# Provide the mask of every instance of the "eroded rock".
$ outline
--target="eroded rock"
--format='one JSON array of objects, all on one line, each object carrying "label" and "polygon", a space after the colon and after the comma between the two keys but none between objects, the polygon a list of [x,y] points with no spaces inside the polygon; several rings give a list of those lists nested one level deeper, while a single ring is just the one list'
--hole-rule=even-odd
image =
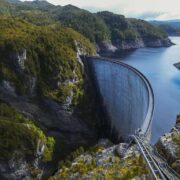
[{"label": "eroded rock", "polygon": [[159,139],[158,143],[156,145],[157,148],[159,153],[163,156],[174,169],[175,170],[179,173],[180,173],[180,116],[177,116],[177,119],[176,124],[174,128],[172,128],[171,132],[167,133]]}]

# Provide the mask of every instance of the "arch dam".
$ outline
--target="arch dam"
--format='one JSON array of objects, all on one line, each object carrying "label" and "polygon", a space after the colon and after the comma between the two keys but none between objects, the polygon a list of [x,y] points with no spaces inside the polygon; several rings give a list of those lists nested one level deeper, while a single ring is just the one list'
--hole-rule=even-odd
[{"label": "arch dam", "polygon": [[154,98],[153,91],[150,84],[144,75],[134,68],[130,66],[119,61],[105,58],[97,57],[87,57],[84,61],[85,66],[89,79],[90,79],[96,94],[96,97],[98,97],[99,103],[98,103],[104,111],[104,116],[108,118],[109,123],[108,123],[111,127],[111,132],[117,136],[119,140],[122,138],[127,141],[129,139],[135,142],[138,146],[140,151],[150,170],[152,179],[159,180],[159,179],[166,180],[176,180],[180,179],[180,175],[175,172],[168,164],[167,162],[149,142],[151,133],[151,127],[154,109]]},{"label": "arch dam", "polygon": [[128,140],[129,136],[134,134],[139,128],[143,134],[150,139],[152,121],[154,109],[154,98],[153,91],[149,82],[145,76],[140,72],[136,69],[126,64],[119,61],[106,58],[98,57],[85,57],[84,62],[87,73],[97,97],[100,103],[101,107],[105,113],[105,117],[108,117],[108,123],[112,132],[116,134],[116,138],[119,140],[121,139]]}]

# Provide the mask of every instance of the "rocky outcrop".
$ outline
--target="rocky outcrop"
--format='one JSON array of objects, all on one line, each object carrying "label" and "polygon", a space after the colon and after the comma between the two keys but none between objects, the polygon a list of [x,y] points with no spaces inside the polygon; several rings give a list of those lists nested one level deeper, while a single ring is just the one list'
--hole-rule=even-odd
[{"label": "rocky outcrop", "polygon": [[[21,53],[13,52],[8,55],[8,60],[12,62],[12,66],[16,73],[24,77],[24,81],[20,81],[24,86],[25,84],[28,91],[25,96],[17,94],[17,89],[14,82],[6,80],[2,80],[2,84],[0,81],[0,99],[4,100],[4,101],[9,103],[14,108],[39,122],[42,126],[46,128],[48,133],[52,135],[58,136],[59,139],[69,145],[74,146],[82,145],[87,144],[93,142],[96,138],[96,130],[90,130],[86,123],[74,112],[74,108],[72,106],[74,91],[72,87],[69,93],[69,95],[65,98],[64,102],[59,102],[47,97],[37,97],[36,87],[37,85],[37,78],[33,77],[27,73],[25,63],[28,59],[28,54],[26,49],[22,49]],[[77,74],[77,68],[83,68],[83,63],[81,60],[81,56],[88,54],[87,50],[80,42],[75,40],[74,44],[76,48],[77,56],[77,63],[82,67],[74,67],[72,79],[57,80],[53,88],[56,90],[64,86],[74,86],[79,83],[79,78]],[[32,97],[37,99],[35,102],[31,99]],[[48,111],[43,110],[48,108]]]},{"label": "rocky outcrop", "polygon": [[52,135],[56,135],[61,141],[66,143],[72,146],[83,145],[92,142],[96,139],[96,131],[94,130],[95,131],[90,130],[86,124],[81,119],[77,117],[73,111],[69,109],[67,105],[56,102],[48,98],[41,98],[40,101],[36,102],[32,102],[31,100],[26,97],[18,96],[19,95],[14,96],[12,95],[2,87],[0,87],[0,99],[4,100],[4,101],[9,103],[9,104],[20,112],[22,112],[28,116],[29,117],[37,121],[43,126],[47,129],[48,134]]},{"label": "rocky outcrop", "polygon": [[[42,164],[41,159],[43,155],[45,148],[45,146],[42,141],[38,140],[36,153],[35,151],[34,153],[34,157],[29,157],[29,159],[27,159],[20,157],[13,157],[9,160],[0,160],[0,179],[2,178],[5,180],[17,180],[21,179],[24,180],[28,180],[32,178],[39,179],[41,179],[43,173],[43,169],[41,165]],[[17,151],[16,153],[18,153]]]},{"label": "rocky outcrop", "polygon": [[[56,148],[60,155],[57,155],[58,157],[63,158],[69,153],[76,148],[80,146],[88,146],[95,143],[97,139],[97,131],[92,122],[92,128],[91,123],[87,124],[86,120],[78,114],[82,113],[79,108],[76,112],[76,108],[72,105],[75,92],[72,87],[71,90],[65,98],[65,101],[61,102],[52,98],[47,96],[39,95],[37,87],[39,82],[38,77],[34,77],[28,73],[25,61],[28,60],[28,55],[24,49],[21,54],[15,53],[10,53],[8,60],[12,62],[12,68],[16,73],[18,78],[22,76],[23,77],[21,83],[26,86],[28,93],[22,94],[17,93],[17,88],[15,83],[11,80],[2,79],[0,83],[0,99],[9,104],[19,112],[25,114],[28,118],[32,119],[37,122],[40,127],[45,131],[48,136],[52,136],[58,141],[56,146]],[[33,163],[29,163],[29,161],[25,158],[18,159],[12,158],[9,162],[0,161],[0,178],[11,180],[22,179],[29,179],[35,177],[40,179],[43,173],[39,167],[40,158],[42,153],[40,152],[45,148],[38,142],[37,150],[35,159],[33,159]],[[81,60],[80,56],[85,55],[87,53],[83,46],[77,41],[75,41],[75,45],[77,49],[77,62],[73,68],[73,75],[72,79],[68,78],[61,80],[56,80],[54,84],[54,92],[63,86],[73,87],[76,86],[76,90],[78,88],[78,84],[83,75],[83,64]],[[49,171],[54,171],[56,164],[54,164],[53,167],[49,167],[47,173],[49,176]],[[36,176],[33,174],[37,172],[38,173]],[[62,149],[61,144],[63,147]],[[65,151],[63,149],[64,147]]]},{"label": "rocky outcrop", "polygon": [[116,45],[119,50],[128,50],[141,48],[146,46],[143,40],[144,39],[137,39],[135,40],[134,40],[130,41],[132,40],[128,41],[118,41],[117,40]]},{"label": "rocky outcrop", "polygon": [[[9,68],[13,69],[13,70],[15,74],[11,74],[10,77],[12,78],[4,77],[3,78],[1,83],[0,81],[1,86],[5,88],[11,95],[15,95],[16,93],[20,93],[20,91],[23,91],[22,94],[27,94],[30,96],[35,96],[36,94],[37,81],[37,77],[32,76],[27,70],[26,65],[26,61],[28,61],[28,56],[27,51],[26,49],[22,49],[21,52],[11,51],[8,54],[6,58],[7,58],[7,60]],[[22,87],[24,88],[20,88],[20,86]],[[10,73],[12,73],[11,70]],[[12,80],[9,80],[10,79]]]},{"label": "rocky outcrop", "polygon": [[15,67],[16,71],[21,71],[25,70],[25,62],[27,59],[27,50],[25,49],[23,49],[21,53],[13,52],[9,54],[9,58],[11,61],[13,66]]},{"label": "rocky outcrop", "polygon": [[81,59],[81,56],[84,56],[88,54],[88,53],[84,47],[83,48],[82,44],[75,40],[74,43],[76,48],[77,56],[77,61],[81,64],[82,68],[84,65]]},{"label": "rocky outcrop", "polygon": [[15,91],[15,87],[14,83],[9,81],[3,80],[2,83],[2,87],[5,91],[10,92],[8,93],[15,96],[16,95]]},{"label": "rocky outcrop", "polygon": [[155,48],[164,47],[169,47],[174,44],[168,38],[164,39],[158,39],[154,40],[148,39],[136,38],[138,39],[125,41],[121,41],[117,40],[113,45],[111,42],[104,42],[99,44],[97,48],[98,53],[102,54],[107,53],[115,53],[116,51],[123,50],[131,50],[146,47],[151,47]]},{"label": "rocky outcrop", "polygon": [[163,39],[151,40],[146,40],[145,42],[145,46],[148,47],[158,48],[159,47],[169,47],[175,44],[173,43],[172,43],[170,39],[166,38],[167,39]]},{"label": "rocky outcrop", "polygon": [[12,159],[7,162],[0,161],[0,175],[1,175],[0,177],[4,179],[11,180],[16,180],[21,179],[26,180],[30,179],[30,174],[31,176],[30,168],[29,170],[28,164],[25,160],[21,159]]},{"label": "rocky outcrop", "polygon": [[178,116],[177,119],[175,127],[170,131],[172,132],[167,133],[159,139],[158,144],[157,142],[156,146],[160,154],[164,156],[164,157],[172,167],[175,170],[179,173],[180,173],[180,116]]},{"label": "rocky outcrop", "polygon": [[140,155],[140,153],[136,145],[129,146],[128,148],[128,144],[124,144],[113,145],[109,140],[103,139],[94,147],[90,150],[86,152],[81,151],[81,152],[71,163],[67,166],[63,164],[59,170],[52,179],[71,179],[69,180],[78,179],[131,179],[133,178],[142,179],[149,176],[147,171],[146,166]]},{"label": "rocky outcrop", "polygon": [[178,69],[180,70],[180,62],[176,63],[173,65]]},{"label": "rocky outcrop", "polygon": [[101,43],[98,45],[97,44],[96,50],[97,48],[97,52],[112,52],[113,53],[119,49],[110,42],[103,42]]},{"label": "rocky outcrop", "polygon": [[29,163],[26,159],[20,158],[21,159],[13,158],[7,162],[8,161],[0,161],[0,178],[4,179],[5,180],[20,180],[18,179],[24,180],[28,180],[32,178],[33,177],[37,179],[41,179],[43,173],[43,169],[39,168],[38,158],[39,160],[38,156],[37,159],[34,159],[34,165],[33,163]]}]

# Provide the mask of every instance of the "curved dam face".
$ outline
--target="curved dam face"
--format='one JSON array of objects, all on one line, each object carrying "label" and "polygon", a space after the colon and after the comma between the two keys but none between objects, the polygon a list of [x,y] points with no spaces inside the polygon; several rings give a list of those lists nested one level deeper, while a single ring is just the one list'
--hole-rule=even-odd
[{"label": "curved dam face", "polygon": [[116,135],[118,135],[118,139],[122,138],[126,140],[130,135],[134,134],[136,130],[141,129],[142,133],[150,137],[151,128],[151,124],[154,110],[154,97],[153,92],[151,86],[145,76],[137,70],[130,66],[115,60],[105,59],[107,58],[91,57],[87,57],[86,60],[86,65],[88,69],[89,75],[92,81],[93,85],[100,100],[100,102],[107,115],[110,122],[111,130],[116,132]]}]

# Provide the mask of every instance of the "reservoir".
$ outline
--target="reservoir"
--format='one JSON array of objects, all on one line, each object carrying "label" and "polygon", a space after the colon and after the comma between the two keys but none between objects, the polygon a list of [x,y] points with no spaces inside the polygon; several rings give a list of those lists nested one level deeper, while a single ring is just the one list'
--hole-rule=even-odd
[{"label": "reservoir", "polygon": [[134,67],[143,73],[147,78],[151,84],[154,92],[155,98],[155,109],[153,122],[152,127],[152,143],[155,143],[159,138],[162,134],[169,132],[174,125],[175,125],[176,117],[180,112],[180,71],[173,64],[180,62],[180,37],[170,37],[171,39],[176,45],[172,46],[168,48],[146,48],[138,49],[129,53],[125,57],[118,58],[125,63]]}]

